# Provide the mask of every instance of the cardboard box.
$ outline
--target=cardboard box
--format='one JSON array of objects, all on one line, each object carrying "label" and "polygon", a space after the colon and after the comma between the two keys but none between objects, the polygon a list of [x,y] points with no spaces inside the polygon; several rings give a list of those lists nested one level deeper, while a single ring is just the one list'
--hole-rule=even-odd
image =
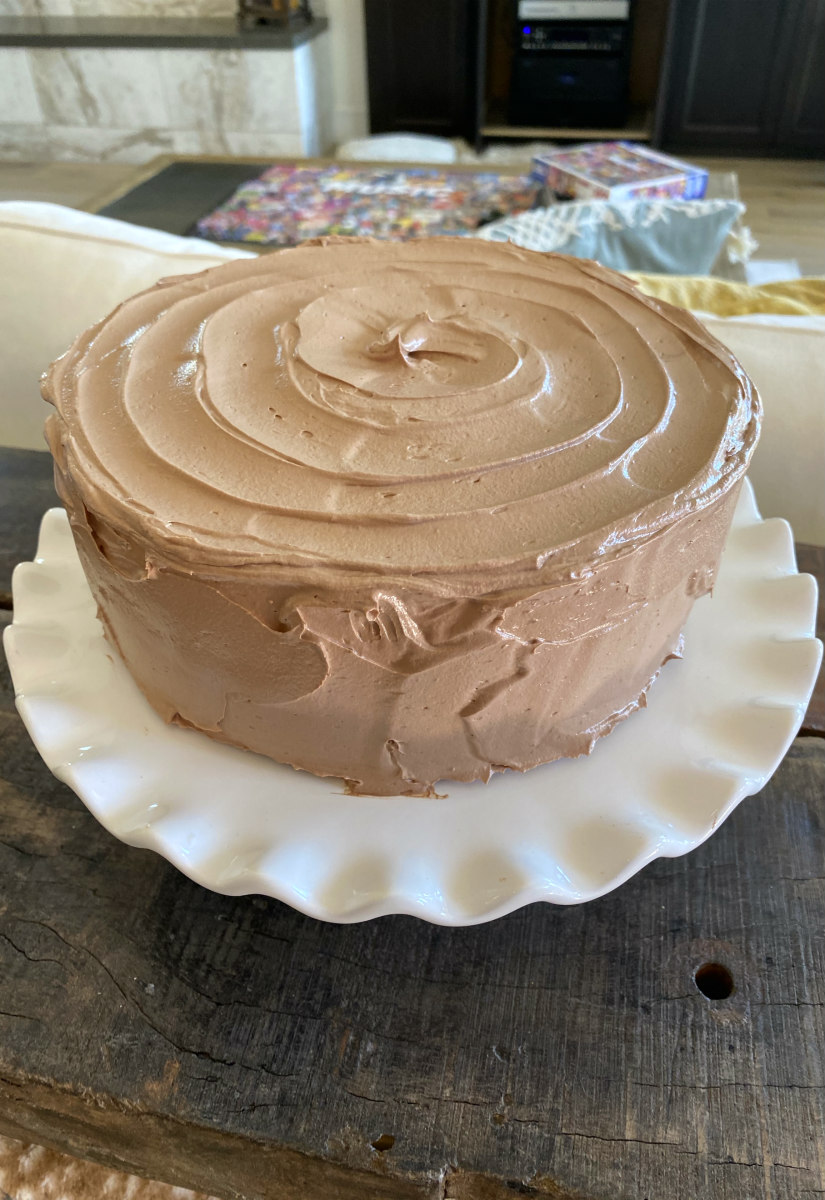
[{"label": "cardboard box", "polygon": [[704,196],[707,184],[708,171],[641,146],[633,142],[618,141],[614,142],[590,142],[533,158],[533,177],[545,190],[549,201],[556,197],[576,199],[606,199],[618,201],[642,198],[667,198],[698,199]]}]

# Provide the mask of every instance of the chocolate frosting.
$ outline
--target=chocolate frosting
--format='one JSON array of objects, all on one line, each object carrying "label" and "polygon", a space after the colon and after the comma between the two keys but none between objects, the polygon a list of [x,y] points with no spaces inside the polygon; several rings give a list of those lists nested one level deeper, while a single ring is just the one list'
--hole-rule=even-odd
[{"label": "chocolate frosting", "polygon": [[[499,765],[523,767],[556,756],[548,709],[524,747],[490,751],[472,733],[472,719],[534,672],[542,650],[597,642],[661,600],[668,616],[657,643],[634,648],[634,669],[585,712],[570,713],[560,753],[579,752],[629,710],[675,645],[691,599],[710,586],[730,513],[732,499],[759,433],[759,400],[734,358],[692,316],[646,297],[622,277],[591,263],[479,241],[431,239],[395,244],[356,239],[325,239],[286,251],[168,280],[129,300],[78,340],[47,374],[43,394],[57,406],[47,431],[79,546],[108,628],[150,699],[167,715],[320,773],[343,774],[368,790],[422,790],[443,774],[483,778]],[[185,643],[197,612],[205,629],[242,631],[259,664],[257,679],[236,677],[241,648],[209,649],[201,672],[217,682],[203,712],[203,678],[158,687],[159,670],[136,661],[152,649],[136,626],[161,612]],[[361,744],[331,753],[306,751],[311,724],[339,712],[356,661],[364,704],[390,707]],[[231,697],[245,690],[281,723],[282,734],[253,736],[234,727]],[[403,683],[424,671],[452,740],[409,712]],[[655,579],[640,581],[639,569],[657,563]],[[317,711],[294,713],[314,695]]]}]

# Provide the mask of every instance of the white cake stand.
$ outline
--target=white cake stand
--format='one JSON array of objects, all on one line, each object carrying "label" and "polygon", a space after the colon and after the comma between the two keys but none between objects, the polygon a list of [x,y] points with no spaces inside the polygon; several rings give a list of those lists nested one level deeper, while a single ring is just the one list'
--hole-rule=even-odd
[{"label": "white cake stand", "polygon": [[796,571],[791,530],[784,520],[762,521],[747,482],[739,502],[713,595],[697,601],[685,632],[685,658],[668,664],[650,692],[648,706],[623,723],[586,758],[558,762],[526,773],[496,775],[490,784],[444,784],[442,799],[349,796],[338,781],[320,779],[166,724],[153,712],[102,633],[62,509],[49,510],[42,521],[37,559],[17,567],[13,578],[14,620],[4,636],[20,713],[47,766],[73,789],[102,824],[125,843],[154,849],[204,887],[230,894],[263,893],[322,920],[352,922],[392,913],[409,913],[446,926],[484,922],[537,900],[568,905],[605,895],[657,857],[683,855],[708,837],[743,798],[760,790],[779,764],[802,721],[823,651],[815,636],[816,581]]}]

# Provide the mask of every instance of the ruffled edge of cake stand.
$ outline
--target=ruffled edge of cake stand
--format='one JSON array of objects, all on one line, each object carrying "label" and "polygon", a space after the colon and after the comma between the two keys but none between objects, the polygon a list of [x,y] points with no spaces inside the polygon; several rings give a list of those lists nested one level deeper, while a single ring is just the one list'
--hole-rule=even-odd
[{"label": "ruffled edge of cake stand", "polygon": [[200,885],[228,894],[264,893],[318,919],[349,923],[402,912],[439,924],[459,926],[489,921],[532,902],[577,903],[606,895],[656,858],[685,854],[705,840],[746,796],[759,792],[780,763],[802,722],[821,660],[822,646],[814,637],[817,589],[812,577],[797,573],[791,529],[784,520],[762,520],[749,483],[745,480],[713,593],[696,602],[685,632],[685,659],[667,664],[649,695],[647,708],[629,717],[586,758],[495,776],[490,784],[444,784],[438,798],[349,796],[340,781],[317,778],[165,723],[153,712],[103,635],[62,508],[43,517],[36,559],[18,566],[13,577],[14,619],[4,636],[18,710],[47,767],[71,787],[108,831],[130,845],[152,848]]}]

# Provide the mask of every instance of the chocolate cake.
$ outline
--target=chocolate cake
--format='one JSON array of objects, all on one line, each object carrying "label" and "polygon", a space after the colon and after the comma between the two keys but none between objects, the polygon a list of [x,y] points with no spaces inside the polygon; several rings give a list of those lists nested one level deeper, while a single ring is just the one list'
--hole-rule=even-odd
[{"label": "chocolate cake", "polygon": [[43,393],[57,408],[46,424],[58,485],[104,628],[150,702],[167,719],[371,794],[426,793],[441,779],[472,780],[584,753],[639,706],[664,661],[676,654],[692,602],[711,588],[744,473],[759,433],[760,402],[738,363],[691,315],[646,297],[626,279],[593,263],[458,237],[394,243],[335,238],[169,280],[130,299],[76,341],[47,374]]}]

